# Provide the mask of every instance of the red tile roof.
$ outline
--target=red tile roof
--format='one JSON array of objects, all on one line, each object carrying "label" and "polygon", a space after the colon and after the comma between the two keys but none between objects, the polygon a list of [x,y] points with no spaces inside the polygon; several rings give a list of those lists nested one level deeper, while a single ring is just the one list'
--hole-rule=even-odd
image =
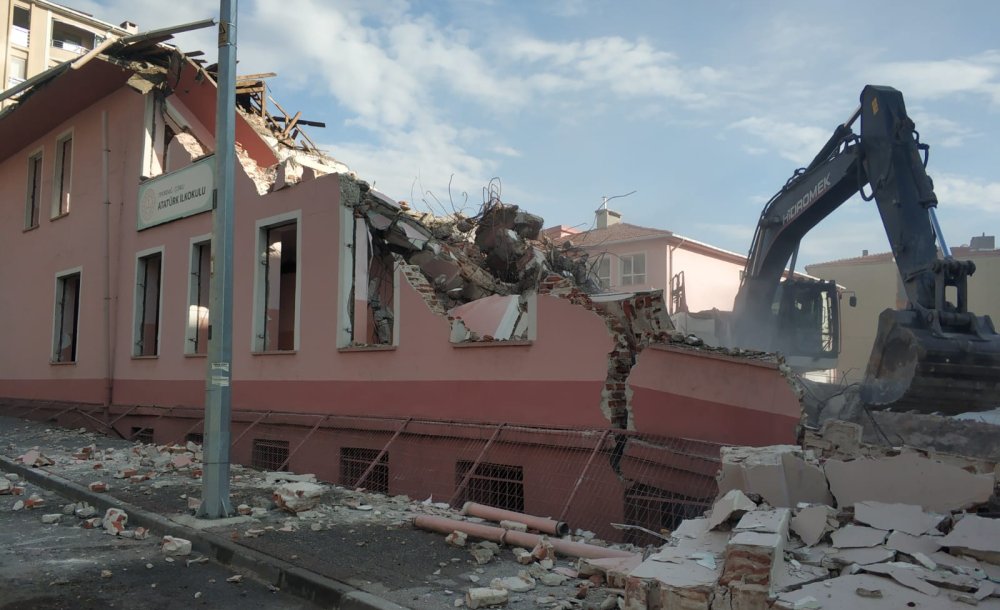
[{"label": "red tile roof", "polygon": [[[807,265],[810,268],[826,266],[838,266],[862,264],[875,264],[893,261],[893,256],[891,252],[883,252],[862,256],[838,259]],[[959,246],[952,248],[952,256],[959,259],[984,257],[1000,256],[1000,249],[988,250],[974,250],[967,246]]]},{"label": "red tile roof", "polygon": [[671,231],[639,226],[626,223],[618,223],[605,228],[599,228],[554,240],[558,243],[570,241],[577,246],[592,246],[637,239],[647,238],[651,239],[669,237],[674,235]]}]

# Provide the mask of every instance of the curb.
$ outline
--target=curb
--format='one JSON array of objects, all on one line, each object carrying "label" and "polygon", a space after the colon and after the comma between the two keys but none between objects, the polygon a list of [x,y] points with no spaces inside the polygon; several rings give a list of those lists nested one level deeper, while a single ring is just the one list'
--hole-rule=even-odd
[{"label": "curb", "polygon": [[96,493],[78,484],[43,469],[28,467],[0,455],[0,470],[15,473],[31,483],[62,495],[76,502],[86,502],[104,512],[109,508],[120,508],[128,514],[129,524],[143,527],[161,534],[184,538],[191,541],[193,549],[219,563],[251,571],[263,581],[272,583],[283,591],[322,606],[344,610],[406,610],[404,607],[330,578],[233,542],[217,535],[184,526],[104,493]]}]

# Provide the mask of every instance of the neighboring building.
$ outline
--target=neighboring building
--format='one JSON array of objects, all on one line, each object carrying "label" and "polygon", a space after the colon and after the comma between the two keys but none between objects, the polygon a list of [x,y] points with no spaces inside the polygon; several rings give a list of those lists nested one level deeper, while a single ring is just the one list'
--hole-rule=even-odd
[{"label": "neighboring building", "polygon": [[[796,394],[776,363],[669,344],[661,296],[641,292],[598,305],[568,279],[548,270],[513,228],[535,235],[534,219],[497,200],[474,218],[424,219],[359,180],[346,166],[315,150],[292,117],[268,105],[264,81],[257,75],[237,79],[232,375],[232,461],[264,468],[315,472],[320,479],[394,494],[476,501],[560,518],[608,537],[617,535],[608,523],[634,523],[655,531],[711,504],[720,443],[762,445],[793,442],[801,411]],[[41,73],[0,115],[0,260],[0,408],[166,444],[198,435],[204,414],[210,283],[216,75],[176,49],[139,35],[123,37],[96,53]],[[518,340],[475,340],[447,310],[465,303],[468,317],[495,320]],[[653,270],[667,281],[670,240],[664,238],[659,263],[629,267],[632,288],[651,287]],[[494,295],[518,298],[469,306]]]},{"label": "neighboring building", "polygon": [[75,59],[99,46],[104,41],[135,33],[136,26],[128,22],[116,26],[99,20],[79,11],[44,0],[0,0],[0,14],[6,19],[0,34],[0,49],[2,56],[0,90],[4,90],[18,85],[27,79],[65,61]]},{"label": "neighboring building", "polygon": [[559,242],[568,242],[588,253],[593,276],[606,292],[627,292],[645,290],[663,290],[671,314],[716,309],[730,311],[740,285],[740,275],[745,266],[746,257],[695,240],[666,230],[623,223],[618,212],[602,208],[597,210],[594,229],[582,232],[561,226],[546,229],[545,236]]},{"label": "neighboring building", "polygon": [[[835,280],[844,290],[844,294],[857,296],[856,307],[841,306],[842,332],[841,354],[838,363],[837,380],[846,383],[859,382],[863,379],[877,330],[879,313],[888,308],[905,309],[907,300],[892,253],[869,254],[866,250],[863,256],[808,265],[806,269],[809,274],[825,279]],[[1000,323],[1000,250],[996,249],[993,236],[982,235],[972,238],[970,245],[953,248],[953,258],[973,261],[978,269],[968,282],[969,301],[968,308],[976,314],[991,316],[995,325]]]}]

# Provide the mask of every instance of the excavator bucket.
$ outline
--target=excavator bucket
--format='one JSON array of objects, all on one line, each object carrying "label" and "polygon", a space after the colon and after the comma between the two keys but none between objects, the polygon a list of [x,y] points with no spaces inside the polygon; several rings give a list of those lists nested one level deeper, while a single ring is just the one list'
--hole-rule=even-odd
[{"label": "excavator bucket", "polygon": [[934,332],[919,320],[917,312],[887,309],[880,314],[877,334],[861,391],[861,398],[868,405],[878,409],[952,415],[967,412],[1000,409],[1000,335],[996,334],[989,318],[975,318],[980,332]]}]

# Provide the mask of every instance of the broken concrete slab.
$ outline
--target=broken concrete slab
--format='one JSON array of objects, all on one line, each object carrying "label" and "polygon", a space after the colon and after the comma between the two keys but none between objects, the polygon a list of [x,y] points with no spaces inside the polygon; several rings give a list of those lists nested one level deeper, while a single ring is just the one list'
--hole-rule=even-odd
[{"label": "broken concrete slab", "polygon": [[864,526],[851,525],[847,525],[832,533],[831,540],[833,547],[840,549],[851,548],[872,547],[883,544],[888,534],[885,530],[877,529]]},{"label": "broken concrete slab", "polygon": [[915,553],[921,553],[928,556],[941,548],[941,540],[944,538],[940,536],[915,536],[899,531],[895,531],[890,534],[885,544],[887,548],[905,553],[912,556]]},{"label": "broken concrete slab", "polygon": [[168,556],[185,556],[190,554],[192,549],[192,544],[190,540],[169,536],[164,536],[161,542],[161,549],[164,554]]},{"label": "broken concrete slab", "polygon": [[301,481],[283,484],[273,491],[273,499],[278,507],[292,513],[296,513],[311,509],[318,505],[321,495],[325,489],[322,485]]},{"label": "broken concrete slab", "polygon": [[467,607],[471,609],[502,605],[506,604],[509,595],[507,589],[496,589],[489,587],[479,587],[475,588],[471,588],[467,591],[465,601]]},{"label": "broken concrete slab", "polygon": [[778,573],[784,570],[784,549],[787,541],[785,536],[780,533],[770,532],[744,531],[734,534],[727,545],[723,572],[719,581],[719,585],[730,586],[735,583],[757,585],[763,587],[769,592],[776,586]]},{"label": "broken concrete slab", "polygon": [[711,568],[689,557],[689,551],[672,547],[664,547],[657,555],[643,562],[630,572],[626,581],[626,592],[627,608],[642,608],[653,607],[709,610],[717,581],[721,573],[721,565]]},{"label": "broken concrete slab", "polygon": [[715,502],[708,520],[708,525],[709,529],[714,529],[726,521],[733,516],[741,516],[748,511],[752,511],[757,508],[757,504],[747,497],[745,493],[738,489],[732,489],[721,498]]},{"label": "broken concrete slab", "polygon": [[892,578],[900,584],[920,592],[929,596],[936,596],[940,592],[939,588],[927,582],[921,578],[922,573],[918,570],[918,566],[899,562],[883,563],[862,566],[862,571],[890,576]]},{"label": "broken concrete slab", "polygon": [[786,508],[777,508],[769,510],[755,510],[745,513],[733,529],[733,533],[746,532],[772,533],[777,534],[783,538],[787,538],[790,518],[790,510]]},{"label": "broken concrete slab", "polygon": [[819,542],[828,529],[828,519],[836,514],[833,508],[825,505],[816,505],[799,509],[795,515],[790,521],[790,529],[808,546],[813,546]]},{"label": "broken concrete slab", "polygon": [[765,447],[723,447],[721,451],[722,465],[718,481],[720,495],[732,489],[737,489],[762,496],[770,506],[790,508],[800,503],[833,505],[824,472],[816,465],[806,461],[806,455],[800,447],[789,445],[777,445]]},{"label": "broken concrete slab", "polygon": [[866,565],[889,561],[895,558],[895,551],[879,546],[875,547],[861,548],[852,548],[836,550],[826,555],[826,559],[830,561],[837,566],[846,566],[851,564]]},{"label": "broken concrete slab", "polygon": [[[809,584],[797,590],[780,594],[773,607],[776,610],[793,610],[799,600],[811,597],[819,601],[823,610],[896,610],[912,608],[923,610],[958,610],[969,607],[964,604],[954,602],[945,595],[929,596],[900,584],[891,579],[871,574],[860,573]],[[1000,609],[1000,601],[989,598],[978,607],[993,610]]]},{"label": "broken concrete slab", "polygon": [[904,453],[897,456],[874,459],[859,459],[850,461],[828,460],[824,466],[830,489],[837,501],[837,506],[849,506],[859,502],[872,501],[917,505],[934,512],[946,512],[968,508],[986,502],[992,494],[995,481],[994,475],[974,475],[959,467],[913,453]]},{"label": "broken concrete slab", "polygon": [[910,504],[888,503],[874,501],[856,502],[854,508],[854,520],[879,529],[901,532],[916,536],[935,531],[938,525],[944,520],[945,516],[938,514],[925,512],[920,506]]},{"label": "broken concrete slab", "polygon": [[964,515],[954,526],[952,530],[942,539],[941,544],[954,551],[956,550],[963,554],[972,556],[995,565],[1000,565],[1000,519],[995,519],[980,517],[976,515]]}]

